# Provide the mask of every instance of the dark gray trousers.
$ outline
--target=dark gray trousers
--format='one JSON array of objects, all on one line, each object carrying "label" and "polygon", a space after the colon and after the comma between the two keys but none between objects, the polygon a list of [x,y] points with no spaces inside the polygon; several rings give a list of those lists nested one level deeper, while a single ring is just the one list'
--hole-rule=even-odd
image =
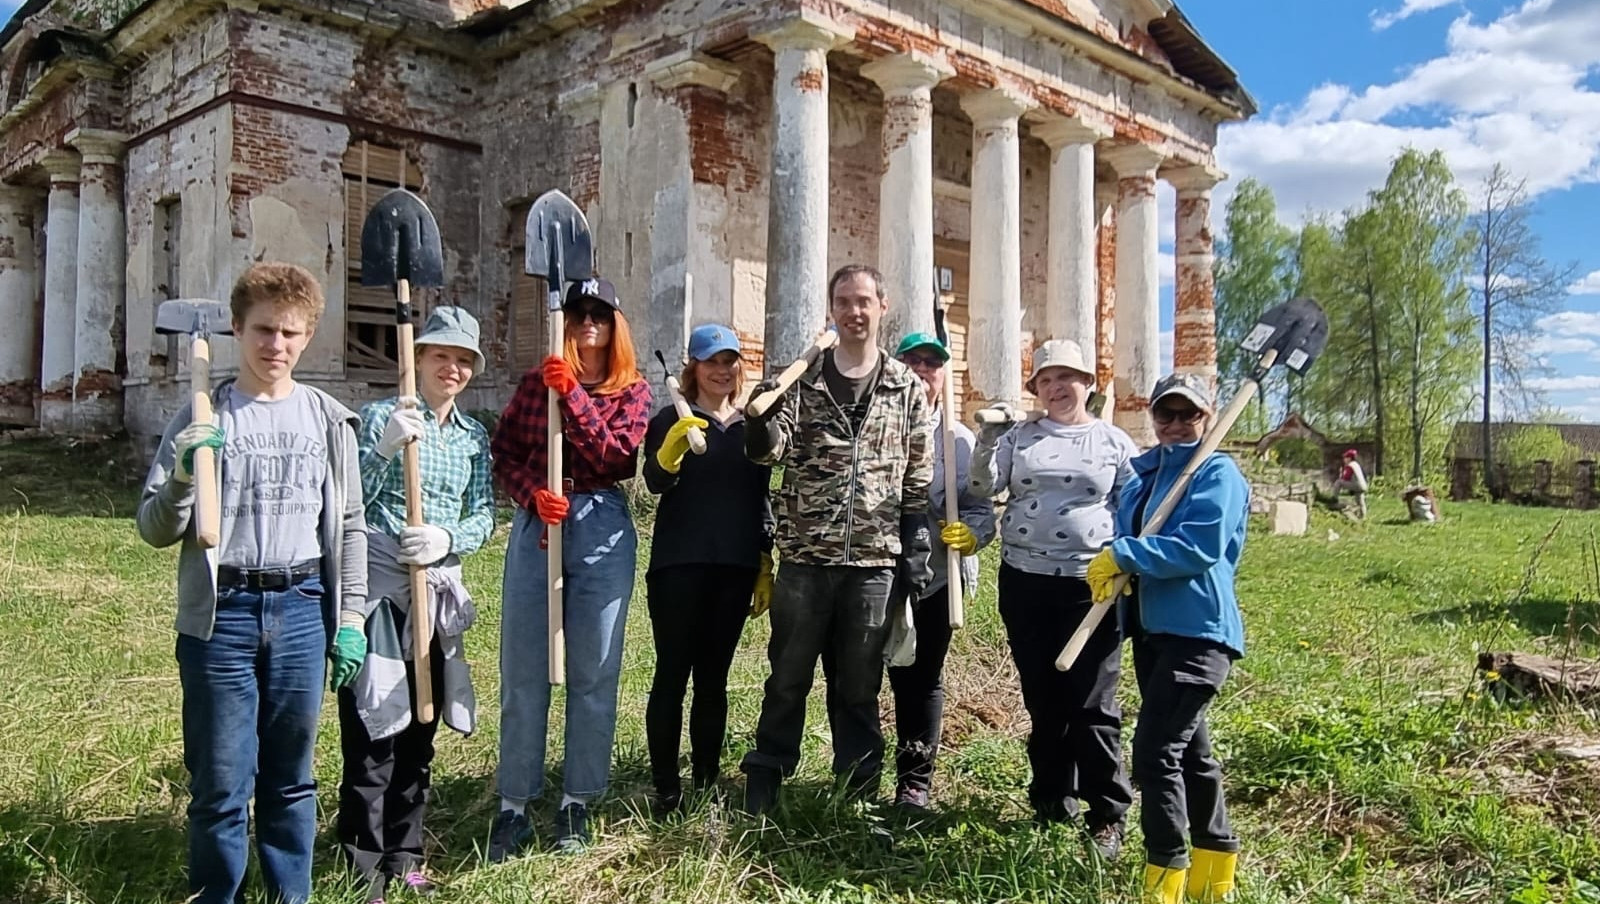
[{"label": "dark gray trousers", "polygon": [[883,654],[888,635],[887,605],[895,570],[891,567],[823,566],[782,563],[776,579],[770,612],[772,633],[767,650],[771,672],[766,682],[755,747],[743,758],[742,770],[771,769],[790,776],[798,766],[808,698],[819,659],[828,658],[829,707],[834,749],[833,772],[849,776],[852,786],[876,784],[885,756],[878,701],[884,671]]},{"label": "dark gray trousers", "polygon": [[1180,869],[1189,866],[1188,841],[1198,848],[1223,852],[1237,852],[1240,845],[1229,824],[1223,790],[1221,765],[1213,754],[1205,714],[1232,666],[1228,650],[1211,641],[1166,634],[1135,634],[1132,643],[1135,672],[1143,700],[1133,738],[1133,778],[1141,793],[1140,822],[1149,864]]}]

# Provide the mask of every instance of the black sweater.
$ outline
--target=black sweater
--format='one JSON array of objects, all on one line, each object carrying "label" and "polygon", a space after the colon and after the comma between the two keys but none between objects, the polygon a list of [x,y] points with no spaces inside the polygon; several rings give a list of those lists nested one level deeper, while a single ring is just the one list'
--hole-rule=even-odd
[{"label": "black sweater", "polygon": [[771,468],[750,462],[745,453],[745,423],[741,413],[725,426],[696,407],[693,412],[710,423],[705,430],[707,447],[704,455],[686,454],[677,475],[665,473],[655,459],[669,429],[679,418],[670,404],[659,411],[650,421],[645,439],[643,476],[649,490],[660,496],[651,546],[649,571],[677,565],[723,565],[757,568],[759,554],[771,550],[774,523],[769,494]]}]

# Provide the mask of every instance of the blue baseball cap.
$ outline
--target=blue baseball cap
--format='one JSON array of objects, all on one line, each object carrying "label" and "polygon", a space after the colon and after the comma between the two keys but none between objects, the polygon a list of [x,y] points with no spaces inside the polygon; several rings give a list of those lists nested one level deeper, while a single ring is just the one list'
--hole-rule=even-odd
[{"label": "blue baseball cap", "polygon": [[707,324],[695,328],[690,335],[688,346],[688,357],[693,360],[700,361],[708,360],[722,351],[732,351],[742,356],[742,352],[737,334],[731,328],[718,324]]}]

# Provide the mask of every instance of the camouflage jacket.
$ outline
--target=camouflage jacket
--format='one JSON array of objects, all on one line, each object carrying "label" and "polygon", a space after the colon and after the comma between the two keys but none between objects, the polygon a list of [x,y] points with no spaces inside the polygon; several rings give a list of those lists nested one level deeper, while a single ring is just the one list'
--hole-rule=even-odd
[{"label": "camouflage jacket", "polygon": [[901,552],[901,514],[926,512],[933,472],[931,412],[921,383],[907,367],[881,351],[884,369],[870,399],[860,432],[855,434],[847,417],[828,391],[820,359],[785,396],[773,422],[778,443],[766,454],[755,458],[758,464],[784,467],[775,507],[777,519],[776,543],[780,561],[814,565],[893,566]]}]

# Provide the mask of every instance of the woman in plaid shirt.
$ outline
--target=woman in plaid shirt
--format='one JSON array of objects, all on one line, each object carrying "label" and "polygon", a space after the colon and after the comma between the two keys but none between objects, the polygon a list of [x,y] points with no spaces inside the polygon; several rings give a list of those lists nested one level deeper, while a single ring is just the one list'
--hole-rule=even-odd
[{"label": "woman in plaid shirt", "polygon": [[[461,582],[461,558],[485,544],[494,526],[487,430],[454,403],[483,364],[477,319],[459,307],[438,307],[416,340],[419,406],[403,405],[398,397],[374,402],[362,409],[358,449],[368,531],[368,598],[375,601],[365,625],[369,651],[357,680],[338,691],[343,766],[337,833],[346,860],[367,884],[367,901],[380,902],[393,881],[424,895],[434,887],[423,873],[423,822],[438,720],[423,724],[412,718],[415,677],[409,645],[411,607],[409,565],[427,566],[432,626],[432,680],[443,721],[464,734],[472,732],[475,708],[460,636],[472,621],[472,604]],[[402,448],[419,443],[425,524],[407,527]]]},{"label": "woman in plaid shirt", "polygon": [[[602,278],[573,283],[565,298],[565,351],[526,373],[500,419],[491,444],[496,479],[518,505],[506,554],[501,632],[501,722],[498,785],[502,805],[493,823],[488,857],[494,863],[520,851],[534,836],[524,808],[543,793],[549,685],[545,530],[562,529],[567,680],[563,794],[555,821],[555,845],[561,852],[578,853],[588,844],[587,804],[607,789],[614,736],[623,636],[634,579],[637,536],[618,483],[636,473],[636,456],[650,417],[651,391],[637,369],[631,336],[612,284]],[[547,389],[558,394],[564,435],[564,484],[560,496],[546,488]]]}]

